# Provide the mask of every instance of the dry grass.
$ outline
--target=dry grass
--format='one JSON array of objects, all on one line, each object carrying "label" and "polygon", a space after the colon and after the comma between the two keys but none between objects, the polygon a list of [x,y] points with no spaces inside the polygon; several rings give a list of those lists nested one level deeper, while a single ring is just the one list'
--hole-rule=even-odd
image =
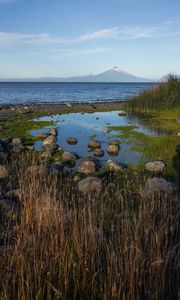
[{"label": "dry grass", "polygon": [[18,184],[21,191],[19,203],[19,210],[14,222],[9,222],[4,243],[7,249],[0,255],[0,292],[0,299],[4,300],[15,299],[25,300],[84,299],[120,299],[124,300],[143,299],[178,299],[180,291],[180,235],[179,226],[180,218],[179,204],[174,197],[166,195],[146,200],[142,195],[143,179],[135,173],[130,177],[126,175],[114,178],[116,186],[114,190],[106,190],[100,195],[83,198],[76,189],[76,185],[69,176],[60,175],[56,176],[48,176],[28,175],[26,171],[28,163],[26,158],[12,164],[11,169],[13,173],[8,185]]}]

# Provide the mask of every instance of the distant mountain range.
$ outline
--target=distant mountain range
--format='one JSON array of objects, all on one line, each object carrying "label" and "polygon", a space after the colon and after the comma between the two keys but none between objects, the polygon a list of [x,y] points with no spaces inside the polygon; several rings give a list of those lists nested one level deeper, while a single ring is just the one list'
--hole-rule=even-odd
[{"label": "distant mountain range", "polygon": [[28,78],[8,79],[0,80],[2,82],[151,82],[154,80],[142,78],[128,73],[119,69],[118,67],[115,67],[113,68],[102,73],[101,73],[94,75],[90,75],[65,78],[57,77],[50,77],[32,78]]}]

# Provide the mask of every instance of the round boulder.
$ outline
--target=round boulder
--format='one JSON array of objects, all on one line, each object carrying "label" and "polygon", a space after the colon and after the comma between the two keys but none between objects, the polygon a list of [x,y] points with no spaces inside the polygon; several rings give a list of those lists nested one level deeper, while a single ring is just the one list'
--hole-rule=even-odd
[{"label": "round boulder", "polygon": [[95,173],[97,170],[96,162],[90,158],[84,158],[82,159],[81,159],[78,166],[77,167],[77,172],[84,174],[88,174]]},{"label": "round boulder", "polygon": [[105,165],[108,169],[110,172],[123,172],[123,168],[116,162],[111,160],[108,160]]},{"label": "round boulder", "polygon": [[101,148],[101,142],[97,140],[93,139],[89,141],[88,144],[88,148],[92,149]]},{"label": "round boulder", "polygon": [[107,151],[109,155],[117,155],[119,151],[119,147],[116,145],[112,145],[112,144],[108,146]]},{"label": "round boulder", "polygon": [[77,144],[78,143],[78,139],[74,137],[68,137],[66,140],[68,144],[73,145]]},{"label": "round boulder", "polygon": [[94,149],[94,156],[99,157],[105,156],[104,155],[104,150],[97,148],[98,149]]},{"label": "round boulder", "polygon": [[49,130],[49,135],[51,135],[55,137],[59,136],[58,135],[58,130],[56,128],[52,128],[50,129]]},{"label": "round boulder", "polygon": [[76,157],[73,153],[66,151],[64,151],[62,155],[62,161],[71,163],[75,163],[76,161]]},{"label": "round boulder", "polygon": [[79,180],[78,187],[79,191],[85,195],[91,194],[96,193],[94,194],[98,194],[102,191],[103,187],[101,179],[100,179],[96,177],[89,177],[85,179],[84,179],[80,181]]},{"label": "round boulder", "polygon": [[12,142],[13,145],[22,144],[23,143],[23,139],[20,137],[16,137],[18,138],[14,138],[13,137]]},{"label": "round boulder", "polygon": [[153,173],[164,172],[166,168],[166,164],[165,162],[161,160],[159,160],[155,161],[149,162],[145,164],[145,170]]},{"label": "round boulder", "polygon": [[56,144],[56,137],[52,135],[48,136],[43,142],[44,147],[46,145]]}]

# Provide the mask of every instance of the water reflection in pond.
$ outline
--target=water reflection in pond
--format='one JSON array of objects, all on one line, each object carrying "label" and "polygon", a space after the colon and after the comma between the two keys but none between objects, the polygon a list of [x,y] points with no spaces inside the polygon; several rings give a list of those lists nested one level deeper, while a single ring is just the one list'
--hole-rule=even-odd
[{"label": "water reflection in pond", "polygon": [[[138,164],[143,154],[133,150],[131,145],[121,136],[121,130],[118,130],[118,138],[117,135],[117,131],[113,127],[110,131],[109,128],[111,126],[117,126],[122,127],[122,136],[123,134],[123,128],[127,128],[127,126],[135,126],[134,130],[147,135],[154,136],[158,135],[156,131],[152,130],[139,121],[137,117],[132,118],[132,116],[119,116],[119,111],[115,111],[111,112],[80,113],[67,114],[50,116],[51,117],[42,117],[38,119],[41,121],[54,121],[55,123],[54,127],[58,128],[58,143],[64,150],[73,152],[81,156],[93,156],[93,152],[88,152],[88,142],[90,138],[94,138],[100,140],[102,144],[102,148],[105,153],[101,160],[113,159],[114,160],[123,163],[128,163]],[[107,153],[107,149],[108,141],[113,140],[116,135],[116,139],[120,141],[120,150],[117,156],[113,157]],[[78,143],[75,145],[70,145],[66,142],[67,137],[75,137],[78,139]],[[41,132],[48,132],[49,127],[39,130],[35,130],[31,131],[31,134],[34,135]],[[42,142],[39,140],[36,144],[36,149],[40,149],[42,146]]]}]

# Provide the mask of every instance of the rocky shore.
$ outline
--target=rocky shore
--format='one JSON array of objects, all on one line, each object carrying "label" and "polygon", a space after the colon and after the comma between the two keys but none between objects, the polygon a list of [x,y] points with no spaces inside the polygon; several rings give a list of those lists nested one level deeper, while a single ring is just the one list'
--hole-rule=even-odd
[{"label": "rocky shore", "polygon": [[0,113],[1,115],[28,114],[33,114],[42,116],[43,115],[60,114],[78,112],[90,112],[99,111],[118,110],[122,108],[123,104],[123,102],[103,102],[99,103],[53,103],[45,104],[47,103],[41,104],[21,104],[11,105],[13,104],[7,105],[0,105]]}]

